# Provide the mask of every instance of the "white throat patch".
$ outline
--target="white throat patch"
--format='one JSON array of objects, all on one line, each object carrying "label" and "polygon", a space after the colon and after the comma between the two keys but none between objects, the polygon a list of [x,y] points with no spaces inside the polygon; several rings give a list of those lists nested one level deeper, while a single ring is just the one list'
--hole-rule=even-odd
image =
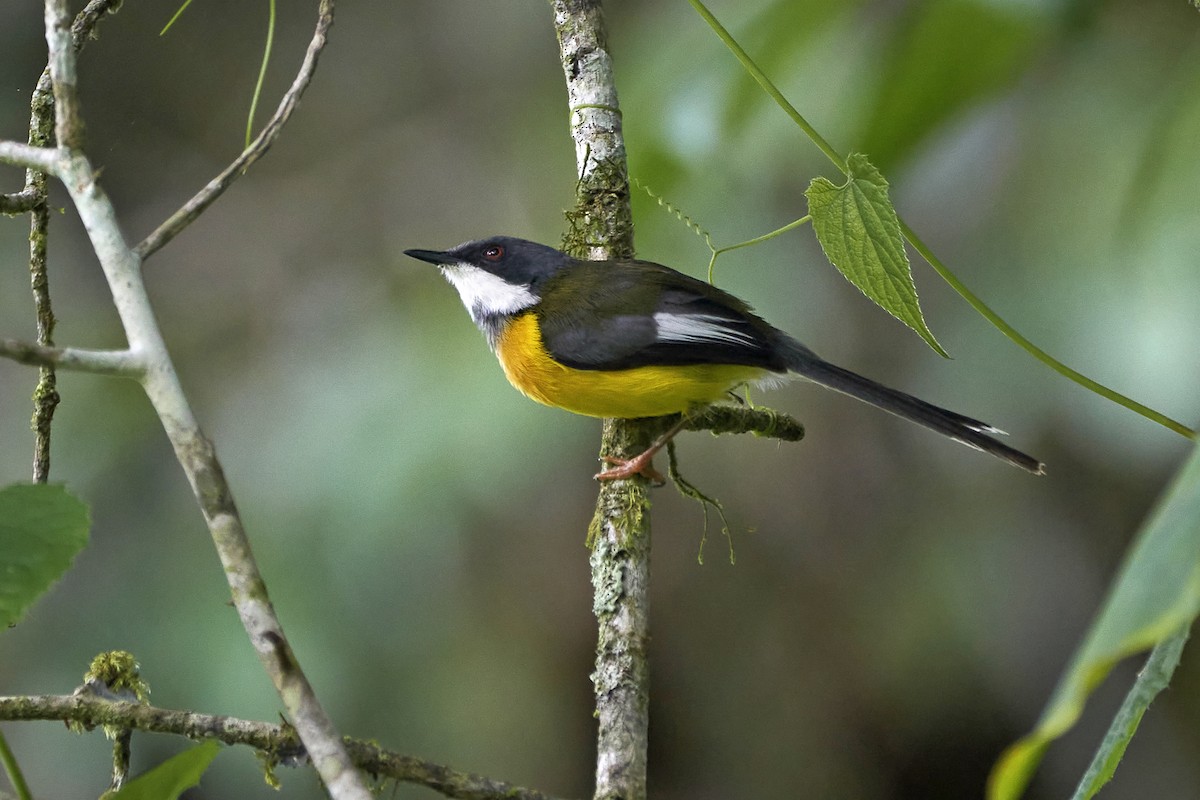
[{"label": "white throat patch", "polygon": [[512,284],[489,272],[469,264],[460,263],[441,266],[442,273],[457,290],[463,303],[476,323],[481,325],[484,320],[498,316],[512,314],[535,305],[539,300],[526,287]]}]

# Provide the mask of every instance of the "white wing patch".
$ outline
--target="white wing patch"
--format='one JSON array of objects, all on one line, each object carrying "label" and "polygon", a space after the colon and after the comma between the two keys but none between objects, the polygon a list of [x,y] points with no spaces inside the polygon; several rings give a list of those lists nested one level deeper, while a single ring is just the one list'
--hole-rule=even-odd
[{"label": "white wing patch", "polygon": [[654,315],[658,340],[672,342],[720,342],[732,344],[756,344],[755,338],[748,333],[728,327],[728,320],[714,315],[696,314],[678,314],[659,312]]},{"label": "white wing patch", "polygon": [[441,266],[442,273],[458,292],[463,303],[477,324],[486,318],[515,313],[535,305],[539,300],[524,286],[510,283],[498,276],[469,264],[459,263]]}]

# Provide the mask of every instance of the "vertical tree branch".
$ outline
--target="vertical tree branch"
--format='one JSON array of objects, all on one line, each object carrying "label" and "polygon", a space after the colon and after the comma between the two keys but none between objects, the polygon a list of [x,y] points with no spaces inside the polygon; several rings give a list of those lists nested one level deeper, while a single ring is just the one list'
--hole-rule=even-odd
[{"label": "vertical tree branch", "polygon": [[[30,202],[29,266],[36,321],[37,344],[53,348],[53,333],[56,321],[52,310],[47,267],[47,240],[49,219],[47,177],[43,171],[28,169],[23,194]],[[49,479],[51,429],[53,416],[60,399],[57,388],[54,366],[41,366],[39,370],[39,379],[33,395],[34,411],[31,426],[35,435],[32,475],[34,483],[44,483]],[[54,98],[49,66],[40,77],[32,94],[28,144],[38,147],[50,147],[54,142],[56,120]],[[72,49],[77,52],[94,32],[94,28],[103,15],[114,10],[115,0],[91,0],[76,17],[70,32]]]},{"label": "vertical tree branch", "polygon": [[[649,501],[644,479],[602,482],[591,531],[593,603],[599,629],[594,682],[598,726],[595,798],[635,800],[646,797],[649,685],[648,641],[650,544]],[[576,208],[568,215],[573,228],[567,237],[568,248],[595,258],[632,256],[633,234],[626,161],[620,114],[600,0],[551,0],[569,100],[571,131],[575,144],[579,177]],[[601,455],[633,455],[646,448],[662,426],[661,421],[605,420]]]},{"label": "vertical tree branch", "polygon": [[[30,279],[35,308],[37,344],[53,348],[53,333],[55,321],[50,298],[47,266],[47,243],[49,216],[47,201],[47,181],[45,173],[27,169],[26,189],[32,191],[36,199],[30,213],[29,254]],[[35,437],[31,479],[36,483],[45,483],[49,480],[51,431],[53,416],[60,399],[57,389],[56,374],[54,366],[40,366],[39,377],[33,396],[34,409],[31,425]],[[29,144],[45,146],[36,132],[48,122],[49,117],[38,120],[37,102],[35,98],[29,138]]]},{"label": "vertical tree branch", "polygon": [[60,148],[77,149],[82,148],[83,130],[82,116],[79,112],[74,60],[75,55],[69,17],[64,3],[46,0],[44,23],[49,55],[48,68],[50,73],[55,104],[55,138]]},{"label": "vertical tree branch", "polygon": [[127,728],[119,730],[113,741],[113,751],[112,772],[110,788],[113,792],[119,790],[127,780],[130,767],[131,757],[132,730]]},{"label": "vertical tree branch", "polygon": [[[35,309],[37,344],[53,348],[53,336],[56,320],[53,312],[49,287],[47,253],[49,217],[47,175],[40,170],[28,169],[24,188],[21,195],[29,199],[30,226],[29,241],[29,263],[31,287]],[[53,417],[60,400],[54,366],[43,365],[39,369],[39,379],[33,395],[34,410],[31,423],[35,437],[31,479],[36,483],[45,483],[49,480],[51,433]],[[50,147],[55,143],[56,120],[53,84],[49,64],[39,78],[31,98],[31,112],[27,143],[37,147]],[[69,32],[72,52],[78,52],[89,38],[95,37],[95,27],[104,15],[115,12],[121,0],[89,0],[84,9],[77,14]]]}]

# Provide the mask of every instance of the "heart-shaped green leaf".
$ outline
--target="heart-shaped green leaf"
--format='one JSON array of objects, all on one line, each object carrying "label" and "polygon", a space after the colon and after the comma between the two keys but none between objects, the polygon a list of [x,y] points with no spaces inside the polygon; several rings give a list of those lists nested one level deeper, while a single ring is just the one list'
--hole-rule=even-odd
[{"label": "heart-shaped green leaf", "polygon": [[7,627],[17,622],[34,601],[52,585],[69,567],[75,556],[87,544],[89,525],[88,508],[59,485],[17,484],[0,489],[0,626]]},{"label": "heart-shaped green leaf", "polygon": [[948,355],[930,331],[922,315],[897,215],[888,195],[888,183],[863,154],[852,154],[847,158],[848,180],[839,187],[823,177],[814,178],[806,192],[815,235],[830,262],[871,300],[911,328],[942,356]]}]

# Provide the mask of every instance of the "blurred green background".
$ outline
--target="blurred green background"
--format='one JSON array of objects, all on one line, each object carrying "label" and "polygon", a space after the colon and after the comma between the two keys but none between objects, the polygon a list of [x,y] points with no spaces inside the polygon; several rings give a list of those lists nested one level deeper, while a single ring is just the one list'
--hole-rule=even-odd
[{"label": "blurred green background", "polygon": [[[512,390],[452,291],[433,270],[400,254],[501,232],[557,244],[573,194],[575,166],[550,10],[545,2],[360,0],[343,3],[315,80],[283,138],[214,208],[146,265],[150,291],[194,407],[222,456],[274,599],[301,661],[342,730],[396,749],[566,796],[591,795],[594,730],[589,675],[595,638],[584,536],[594,500],[598,422],[532,404]],[[955,358],[945,362],[835,274],[805,229],[720,259],[716,280],[829,359],[1010,431],[1012,442],[1049,464],[1040,480],[817,387],[794,384],[763,398],[809,426],[801,444],[687,434],[678,446],[685,474],[729,509],[737,564],[713,524],[703,551],[702,509],[667,488],[655,492],[650,780],[655,798],[959,798],[979,796],[993,759],[1032,724],[1089,621],[1136,526],[1188,449],[1184,440],[1061,379],[1005,341],[919,263],[914,270],[931,328]],[[710,7],[836,148],[867,152],[889,178],[899,211],[972,288],[1026,335],[1079,370],[1192,425],[1198,381],[1200,14],[1186,1],[721,2]],[[274,721],[280,707],[239,625],[200,516],[149,405],[132,383],[64,373],[52,472],[93,507],[93,541],[61,583],[0,640],[0,694],[70,692],[96,651],[123,647],[138,655],[157,704]],[[684,1],[606,3],[632,173],[729,245],[801,217],[808,180],[835,171],[750,80]],[[237,154],[261,52],[267,4],[200,0],[160,39],[175,4],[128,1],[81,58],[89,156],[137,241]],[[1193,797],[1200,782],[1200,676],[1188,650],[1171,691],[1153,707],[1105,798]],[[99,347],[123,342],[103,279],[70,207],[52,219],[51,273],[60,344]],[[106,786],[109,744],[44,723],[4,726],[38,797],[93,798]],[[30,93],[45,60],[39,2],[0,4],[0,137],[24,139]],[[1137,666],[1128,663],[1104,684],[1077,729],[1053,747],[1028,797],[1069,795]],[[0,361],[0,484],[29,479],[31,369]],[[709,255],[701,240],[646,196],[634,198],[639,255],[701,275]],[[23,218],[0,223],[0,335],[33,337]],[[264,107],[271,110],[294,74],[315,23],[315,3],[283,3]],[[248,750],[225,751],[192,797],[273,797]],[[135,735],[136,770],[179,750],[178,740]],[[321,797],[311,771],[282,771],[285,798]],[[3,168],[4,190],[19,188],[21,172]],[[433,797],[405,786],[392,797]]]}]

